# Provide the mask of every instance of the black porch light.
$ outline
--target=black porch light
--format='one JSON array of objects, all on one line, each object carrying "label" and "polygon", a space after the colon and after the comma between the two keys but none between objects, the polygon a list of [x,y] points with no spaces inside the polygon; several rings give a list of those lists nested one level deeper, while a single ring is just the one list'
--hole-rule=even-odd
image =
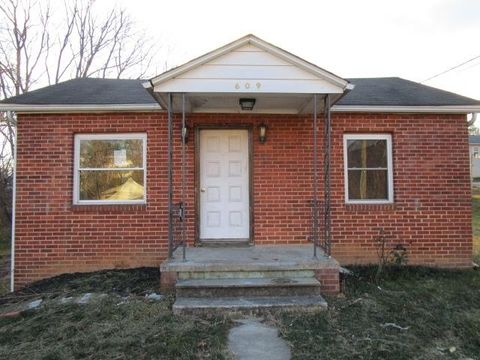
[{"label": "black porch light", "polygon": [[259,135],[259,139],[260,143],[264,143],[266,141],[266,137],[267,125],[263,123],[258,126]]},{"label": "black porch light", "polygon": [[248,111],[254,110],[252,109],[254,108],[256,101],[256,99],[252,98],[240,98],[239,101],[239,105],[240,103],[241,110]]}]

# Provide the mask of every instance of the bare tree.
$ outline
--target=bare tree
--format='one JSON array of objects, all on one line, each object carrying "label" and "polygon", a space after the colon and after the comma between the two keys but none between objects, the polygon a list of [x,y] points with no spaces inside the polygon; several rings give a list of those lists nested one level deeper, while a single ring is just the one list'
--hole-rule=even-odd
[{"label": "bare tree", "polygon": [[[11,155],[12,151],[12,145],[14,142],[14,133],[15,131],[13,122],[3,121],[0,124],[0,209],[1,213],[0,218],[5,219],[9,222],[11,221],[11,213],[9,207],[11,197],[8,193],[11,185],[11,181],[13,173],[13,159]],[[6,224],[0,222],[1,226]]]},{"label": "bare tree", "polygon": [[64,31],[55,38],[48,40],[50,46],[47,46],[47,59],[51,56],[56,60],[55,66],[47,65],[49,72],[55,68],[55,75],[50,81],[57,82],[66,77],[114,77],[118,78],[122,76],[139,78],[144,76],[146,72],[150,67],[154,52],[154,47],[142,31],[137,31],[134,24],[124,9],[118,8],[101,17],[96,15],[94,1],[83,1],[77,0],[72,3],[65,3]]},{"label": "bare tree", "polygon": [[95,0],[83,0],[65,1],[62,18],[53,17],[49,2],[26,0],[7,0],[0,4],[0,91],[3,98],[24,93],[37,84],[54,84],[66,79],[84,77],[113,77],[142,78],[151,67],[156,48],[150,41],[144,32],[138,30],[135,24],[123,8],[116,8],[103,15],[98,14]]},{"label": "bare tree", "polygon": [[[49,1],[41,0],[2,0],[0,4],[0,99],[22,94],[38,86],[53,84],[72,78],[88,77],[139,78],[144,77],[151,68],[153,58],[159,50],[135,24],[124,9],[116,7],[103,14],[98,11],[99,3],[94,0],[64,0],[63,9],[53,11]],[[13,164],[12,158],[15,153],[15,144],[16,118],[14,113],[0,113],[0,213],[7,222],[11,220],[11,184]]]},{"label": "bare tree", "polygon": [[[38,17],[33,14],[34,7],[31,2],[20,4],[20,1],[14,0],[10,0],[0,5],[0,84],[3,97],[18,95],[29,90],[31,85],[33,85],[37,79],[35,75],[39,69],[40,60],[46,51],[47,33],[45,30],[48,23],[49,15],[49,7],[45,11],[39,8]],[[39,31],[35,31],[37,27],[40,27]]]}]

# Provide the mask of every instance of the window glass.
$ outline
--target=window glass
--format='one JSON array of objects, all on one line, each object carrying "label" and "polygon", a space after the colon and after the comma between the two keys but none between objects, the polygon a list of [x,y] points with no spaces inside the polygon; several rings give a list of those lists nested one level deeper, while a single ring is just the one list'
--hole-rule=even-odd
[{"label": "window glass", "polygon": [[131,139],[127,140],[80,140],[80,168],[141,168],[143,165],[143,139]]},{"label": "window glass", "polygon": [[380,167],[385,168],[387,167],[387,151],[386,140],[347,140],[348,158],[348,168],[376,168]]},{"label": "window glass", "polygon": [[144,177],[143,170],[123,171],[104,171],[80,170],[80,200],[108,200],[112,201],[125,200],[144,200]]},{"label": "window glass", "polygon": [[368,199],[388,199],[388,187],[387,170],[348,170],[348,181],[349,197],[351,200]]}]

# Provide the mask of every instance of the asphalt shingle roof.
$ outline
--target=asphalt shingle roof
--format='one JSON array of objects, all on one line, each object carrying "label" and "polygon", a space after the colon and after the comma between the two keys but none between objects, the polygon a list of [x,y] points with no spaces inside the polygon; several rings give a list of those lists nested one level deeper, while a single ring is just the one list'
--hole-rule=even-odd
[{"label": "asphalt shingle roof", "polygon": [[479,105],[480,101],[411,81],[396,77],[388,77],[386,78],[351,78],[346,80],[355,85],[355,89],[340,100],[339,105],[359,105],[382,106],[435,106],[458,105]]},{"label": "asphalt shingle roof", "polygon": [[149,93],[143,88],[142,84],[143,80],[111,79],[89,78],[79,78],[70,80],[36,90],[1,101],[4,103],[38,105],[68,105],[131,104],[144,104],[155,103],[155,101]]},{"label": "asphalt shingle roof", "polygon": [[[46,105],[99,105],[122,104],[155,104],[156,102],[142,85],[145,80],[108,79],[91,78],[83,78],[66,81],[55,85],[46,87],[0,101],[5,104]],[[396,77],[386,78],[352,78],[347,80],[355,85],[354,89],[338,102],[339,105],[390,106],[435,106],[458,105],[480,105],[480,101]]]}]

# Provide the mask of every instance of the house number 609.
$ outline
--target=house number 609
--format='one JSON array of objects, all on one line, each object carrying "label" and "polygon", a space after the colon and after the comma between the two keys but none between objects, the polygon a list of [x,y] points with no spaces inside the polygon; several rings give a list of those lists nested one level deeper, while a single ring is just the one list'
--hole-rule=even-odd
[{"label": "house number 609", "polygon": [[[243,84],[243,86],[246,90],[250,89],[251,85],[249,82],[247,82]],[[241,84],[237,82],[235,85],[235,89],[239,90],[242,86],[242,84]],[[257,89],[260,89],[261,85],[260,81],[259,83],[258,81],[255,85]]]}]

